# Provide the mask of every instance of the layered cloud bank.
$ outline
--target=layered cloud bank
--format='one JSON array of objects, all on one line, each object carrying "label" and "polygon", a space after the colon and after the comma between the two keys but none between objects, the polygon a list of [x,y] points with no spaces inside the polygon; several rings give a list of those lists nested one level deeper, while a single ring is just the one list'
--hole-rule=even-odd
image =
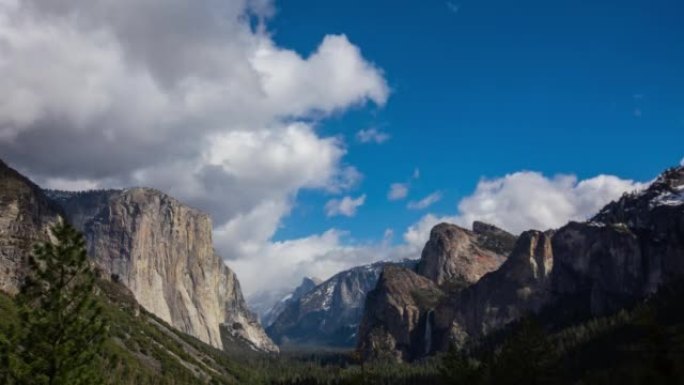
[{"label": "layered cloud bank", "polygon": [[416,247],[421,246],[427,239],[430,229],[439,222],[449,222],[468,227],[476,220],[487,222],[498,226],[516,234],[529,229],[545,230],[559,227],[571,220],[586,220],[606,204],[618,198],[624,193],[645,188],[646,184],[607,175],[600,175],[589,179],[579,180],[574,175],[559,175],[549,178],[537,172],[526,171],[513,173],[500,178],[481,180],[472,194],[459,201],[456,215],[441,216],[432,214],[425,215],[421,220],[409,228],[404,235],[405,242]]},{"label": "layered cloud bank", "polygon": [[[275,9],[269,0],[200,1],[188,0],[0,0],[0,155],[45,186],[72,190],[139,185],[155,187],[211,214],[214,221],[216,247],[239,275],[246,292],[295,286],[304,274],[324,278],[342,269],[380,259],[417,257],[431,226],[443,219],[468,226],[475,219],[491,222],[512,231],[556,227],[570,219],[582,219],[625,191],[639,188],[639,184],[605,175],[581,181],[571,176],[548,177],[527,171],[481,182],[473,194],[461,200],[455,213],[427,214],[405,231],[401,245],[391,245],[392,230],[374,244],[348,245],[346,232],[332,229],[303,238],[277,242],[271,241],[281,221],[291,210],[298,191],[315,188],[334,195],[322,209],[329,216],[354,216],[366,201],[366,194],[348,192],[363,176],[353,165],[345,164],[346,145],[340,138],[322,136],[316,129],[316,122],[360,104],[385,105],[390,92],[382,70],[365,59],[359,48],[342,35],[322,36],[319,45],[308,57],[274,43],[265,24]],[[387,141],[391,136],[375,127],[357,132],[356,142],[377,144]],[[387,194],[388,201],[408,199],[411,182],[393,184]],[[438,192],[407,204],[411,209],[426,210],[443,196]],[[420,177],[417,169],[411,180]]]},{"label": "layered cloud bank", "polygon": [[[361,178],[357,169],[343,164],[344,144],[337,138],[320,136],[315,129],[316,120],[359,104],[372,103],[383,106],[390,92],[380,69],[363,58],[361,51],[343,35],[325,35],[317,48],[308,58],[274,43],[263,24],[273,12],[271,1],[111,0],[0,0],[0,154],[48,187],[74,189],[144,185],[159,188],[210,213],[214,219],[218,246],[226,258],[243,261],[264,248],[282,249],[285,245],[268,243],[283,216],[289,212],[296,192],[305,187],[342,193]],[[312,237],[311,242],[327,242],[335,233]],[[251,286],[249,274],[244,274],[247,288]],[[349,214],[349,208],[341,207],[339,214]]]}]

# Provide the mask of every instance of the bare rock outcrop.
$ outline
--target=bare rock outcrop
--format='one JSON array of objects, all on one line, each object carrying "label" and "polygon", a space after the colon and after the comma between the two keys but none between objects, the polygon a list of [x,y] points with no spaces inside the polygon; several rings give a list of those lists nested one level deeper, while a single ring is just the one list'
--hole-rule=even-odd
[{"label": "bare rock outcrop", "polygon": [[[510,255],[500,267],[478,278],[478,270],[471,267],[472,256],[481,254],[482,244],[471,233],[455,226],[442,224],[435,227],[419,264],[419,271],[444,289],[450,288],[442,283],[455,279],[478,281],[443,297],[431,312],[426,306],[426,327],[433,333],[413,334],[408,345],[402,345],[401,351],[411,353],[398,355],[403,359],[413,359],[415,352],[445,350],[451,343],[462,344],[471,339],[481,337],[500,329],[528,313],[542,313],[542,319],[554,325],[561,325],[612,313],[646,298],[664,285],[684,277],[684,166],[666,170],[648,189],[628,194],[607,206],[587,222],[571,222],[556,231],[541,232],[532,230],[522,233]],[[374,346],[394,354],[398,334],[389,331],[398,330],[392,317],[375,317],[374,330],[386,331],[377,338],[366,332],[358,347]],[[387,285],[388,298],[405,298],[403,294],[423,284],[405,278],[406,287],[401,287],[393,294],[391,285]],[[377,312],[369,296],[365,314],[372,316]],[[432,347],[425,351],[426,344]]]},{"label": "bare rock outcrop", "polygon": [[359,336],[357,348],[364,359],[374,359],[411,360],[421,356],[432,350],[431,341],[433,317],[432,310],[444,295],[436,283],[408,269],[391,265],[385,266],[376,286],[367,296],[365,311],[359,330]]},{"label": "bare rock outcrop", "polygon": [[537,311],[550,299],[549,283],[553,265],[552,232],[543,232],[531,230],[521,234],[512,253],[498,270],[485,275],[478,282],[462,291],[456,296],[445,298],[435,310],[435,326],[437,343],[433,345],[435,350],[445,350],[451,342],[461,346],[468,338],[483,336],[500,328],[528,313]]},{"label": "bare rock outcrop", "polygon": [[89,254],[106,274],[129,288],[138,302],[149,311],[180,330],[221,349],[226,338],[246,342],[256,349],[264,351],[278,351],[276,347],[267,336],[255,317],[247,308],[236,276],[215,252],[212,245],[212,227],[210,218],[205,214],[183,204],[171,197],[153,189],[135,188],[121,191],[104,191],[69,194],[51,192],[51,196],[63,207],[69,219],[85,233]]},{"label": "bare rock outcrop", "polygon": [[313,345],[351,347],[356,343],[358,327],[363,314],[364,305],[368,292],[374,288],[383,269],[386,265],[414,266],[414,261],[402,262],[380,262],[368,265],[360,266],[340,272],[317,286],[297,299],[289,302],[271,325],[267,329],[268,334],[280,345]]},{"label": "bare rock outcrop", "polygon": [[477,282],[483,275],[499,268],[512,248],[515,242],[516,237],[494,226],[475,221],[472,232],[456,225],[445,223],[438,224],[431,230],[430,237],[424,248],[419,262],[416,269],[418,273],[441,285],[450,281],[455,281],[467,285]]},{"label": "bare rock outcrop", "polygon": [[53,205],[43,194],[39,187],[0,160],[0,290],[13,295],[17,293],[23,279],[29,256],[34,245],[39,242],[49,241],[50,237],[50,227],[59,221],[59,208]]},{"label": "bare rock outcrop", "polygon": [[552,280],[552,289],[558,296],[575,298],[575,302],[584,303],[585,310],[593,315],[607,314],[654,292],[661,286],[684,275],[684,166],[665,171],[647,190],[625,195],[619,200],[608,205],[587,223],[569,223],[557,232],[553,240],[555,259]]}]

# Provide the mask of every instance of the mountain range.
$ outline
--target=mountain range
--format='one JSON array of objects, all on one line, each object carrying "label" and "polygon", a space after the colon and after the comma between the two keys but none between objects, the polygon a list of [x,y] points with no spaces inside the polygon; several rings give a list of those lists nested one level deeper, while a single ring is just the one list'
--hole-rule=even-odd
[{"label": "mountain range", "polygon": [[[486,222],[474,222],[470,230],[447,222],[434,226],[418,260],[377,262],[340,272],[324,281],[307,277],[292,293],[282,296],[261,318],[266,330],[244,301],[238,278],[213,249],[209,216],[157,190],[146,188],[76,192],[45,190],[0,161],[0,290],[11,297],[17,293],[27,269],[27,256],[35,243],[50,240],[49,226],[67,220],[84,234],[89,255],[110,301],[128,312],[125,324],[141,322],[155,327],[162,335],[188,335],[181,338],[199,357],[210,356],[203,344],[217,349],[277,353],[280,347],[322,347],[355,348],[363,360],[415,361],[456,347],[468,350],[525,317],[538,317],[546,328],[561,328],[596,317],[607,316],[649,298],[662,287],[684,276],[684,167],[671,168],[660,175],[647,189],[626,194],[585,221],[569,223],[557,229],[531,229],[516,236]],[[164,347],[170,342],[157,339],[154,343]],[[223,370],[204,368],[206,373]],[[122,332],[124,340],[132,335]]]},{"label": "mountain range", "polygon": [[[505,235],[504,259],[492,256],[473,245],[471,234],[453,225],[441,224],[434,228],[416,269],[389,267],[384,269],[375,288],[368,295],[356,347],[365,359],[386,358],[411,361],[447,349],[451,346],[466,347],[526,316],[544,316],[548,327],[557,327],[592,318],[612,314],[652,295],[660,288],[684,276],[684,166],[667,170],[645,190],[626,194],[618,200],[609,204],[593,217],[584,222],[571,222],[556,230],[531,230],[521,233],[510,250],[512,238]],[[462,252],[446,252],[446,244]],[[481,276],[466,274],[473,271],[482,272]],[[492,268],[498,260],[503,261],[498,268]]]},{"label": "mountain range", "polygon": [[68,221],[84,234],[91,260],[102,276],[127,288],[139,304],[150,313],[177,329],[217,348],[224,348],[226,344],[244,344],[257,351],[278,352],[277,348],[267,336],[255,316],[247,308],[237,277],[215,252],[212,245],[212,228],[209,216],[185,205],[171,197],[154,189],[140,188],[78,192],[45,191],[0,161],[0,258],[3,268],[0,278],[0,288],[11,295],[17,292],[27,264],[27,257],[34,243],[49,240],[48,230],[50,225],[62,220]]}]

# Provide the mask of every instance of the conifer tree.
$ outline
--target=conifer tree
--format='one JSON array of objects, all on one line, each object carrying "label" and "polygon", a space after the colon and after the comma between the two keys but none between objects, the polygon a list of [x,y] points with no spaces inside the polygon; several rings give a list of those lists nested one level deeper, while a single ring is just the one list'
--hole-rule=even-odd
[{"label": "conifer tree", "polygon": [[21,356],[27,368],[21,382],[33,385],[75,385],[100,383],[100,358],[98,354],[107,336],[108,327],[102,314],[102,308],[95,294],[95,276],[87,258],[83,236],[67,223],[59,223],[51,229],[53,241],[37,245],[30,260],[31,271],[19,296],[20,316],[25,332],[21,342]]},{"label": "conifer tree", "polygon": [[13,385],[17,384],[16,378],[23,366],[18,354],[20,339],[23,334],[23,330],[18,318],[17,308],[14,299],[7,295],[0,293],[0,384],[7,385]]},{"label": "conifer tree", "polygon": [[541,327],[533,319],[523,318],[514,334],[507,339],[495,361],[492,371],[492,382],[498,384],[526,384],[530,385],[553,384],[557,383],[560,374],[555,366],[556,352],[551,342]]}]

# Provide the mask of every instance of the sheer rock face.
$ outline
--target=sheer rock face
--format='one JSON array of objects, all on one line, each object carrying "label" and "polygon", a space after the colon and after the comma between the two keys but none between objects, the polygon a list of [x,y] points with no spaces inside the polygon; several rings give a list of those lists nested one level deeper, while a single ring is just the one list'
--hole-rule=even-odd
[{"label": "sheer rock face", "polygon": [[434,346],[435,350],[445,350],[450,343],[463,344],[466,338],[482,336],[519,318],[526,313],[538,311],[550,298],[549,285],[553,264],[552,233],[531,230],[521,234],[512,253],[499,269],[486,275],[475,284],[465,289],[456,296],[448,298],[441,302],[435,311],[436,342]]},{"label": "sheer rock face", "polygon": [[515,243],[515,236],[493,226],[479,222],[475,222],[473,232],[452,224],[443,223],[436,226],[432,229],[429,239],[424,248],[416,271],[440,285],[453,280],[467,284],[475,283],[486,273],[496,270],[503,262]]},{"label": "sheer rock face", "polygon": [[221,348],[226,337],[248,343],[258,350],[271,351],[277,350],[246,305],[236,276],[213,251],[211,221],[207,215],[184,205],[169,196],[152,189],[136,188],[122,191],[108,191],[68,194],[50,194],[64,209],[70,221],[79,226],[86,236],[89,252],[104,273],[127,286],[141,305],[176,328],[216,347]]},{"label": "sheer rock face", "polygon": [[44,195],[39,187],[23,176],[0,161],[0,290],[13,295],[17,293],[23,279],[29,256],[34,245],[39,242],[44,242],[50,239],[49,228],[60,220],[59,208],[54,206]]},{"label": "sheer rock face", "polygon": [[[480,280],[458,292],[445,296],[434,309],[432,333],[429,339],[433,350],[444,350],[450,342],[463,343],[468,339],[480,337],[500,328],[529,312],[534,313],[546,306],[545,313],[561,324],[565,315],[587,317],[608,314],[644,298],[669,281],[684,277],[684,166],[664,172],[647,190],[636,193],[626,194],[619,200],[609,204],[590,221],[582,223],[572,222],[554,232],[529,231],[522,234],[511,254],[499,269],[484,275]],[[439,268],[426,269],[426,266],[442,266],[444,271],[450,272],[449,258],[440,257],[434,250],[449,250],[449,240],[466,240],[454,249],[470,248],[468,233],[458,228],[438,225],[427,245],[419,265],[437,283],[449,274],[439,274]],[[392,342],[398,339],[394,333],[379,334],[377,346],[383,346],[393,353]],[[422,351],[429,334],[425,334],[422,340],[418,337],[405,350],[415,352]],[[388,318],[376,317],[376,330],[388,330],[393,321]],[[372,342],[372,335],[366,333],[366,341],[360,341],[359,346],[366,346]],[[366,314],[374,313],[370,295]],[[453,276],[468,277],[463,273],[452,273]]]},{"label": "sheer rock face", "polygon": [[304,277],[298,287],[290,293],[284,296],[277,302],[265,313],[261,319],[263,326],[267,328],[274,323],[282,312],[286,310],[289,306],[297,301],[302,297],[310,292],[323,282],[323,281],[317,278]]},{"label": "sheer rock face", "polygon": [[431,350],[432,322],[432,310],[443,294],[434,282],[408,269],[390,265],[386,265],[375,288],[367,296],[364,315],[359,330],[359,336],[357,348],[364,359],[385,358],[391,358],[399,361],[404,360],[410,360],[423,355]]},{"label": "sheer rock face", "polygon": [[573,297],[583,301],[591,314],[598,315],[608,313],[656,291],[658,287],[672,279],[684,275],[684,166],[666,171],[646,190],[624,196],[619,200],[608,205],[587,223],[571,223],[559,230],[553,240],[555,264],[552,280],[552,289],[558,296]]},{"label": "sheer rock face", "polygon": [[[356,341],[358,326],[361,320],[367,293],[374,288],[384,266],[395,263],[387,262],[380,262],[374,264],[356,267],[339,273],[317,286],[297,300],[289,302],[276,319],[267,329],[268,334],[280,345],[316,345],[353,347]],[[415,261],[396,262],[396,265],[414,267]]]}]

